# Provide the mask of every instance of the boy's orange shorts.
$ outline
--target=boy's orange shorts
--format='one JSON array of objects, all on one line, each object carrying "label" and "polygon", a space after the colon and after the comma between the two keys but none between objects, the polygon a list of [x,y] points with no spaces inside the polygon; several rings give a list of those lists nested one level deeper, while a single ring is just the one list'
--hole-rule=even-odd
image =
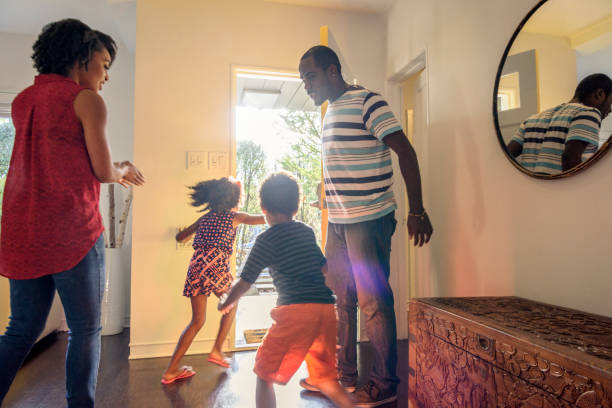
[{"label": "boy's orange shorts", "polygon": [[336,316],[333,304],[324,304],[310,303],[308,304],[294,304],[275,307],[271,312],[271,316],[274,322],[264,338],[257,352],[254,371],[257,376],[266,381],[285,385],[291,378],[305,359],[309,375],[308,382],[314,385],[331,380],[337,380],[336,355]]}]

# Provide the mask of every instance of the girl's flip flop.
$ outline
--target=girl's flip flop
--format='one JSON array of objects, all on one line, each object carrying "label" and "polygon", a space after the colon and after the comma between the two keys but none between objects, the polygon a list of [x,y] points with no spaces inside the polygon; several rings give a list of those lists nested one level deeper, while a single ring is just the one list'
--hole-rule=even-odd
[{"label": "girl's flip flop", "polygon": [[186,366],[182,367],[182,372],[178,375],[172,378],[167,380],[162,378],[161,383],[165,385],[171,384],[177,380],[188,378],[193,376],[197,373],[191,368],[193,367]]},{"label": "girl's flip flop", "polygon": [[229,368],[231,365],[231,360],[225,359],[218,359],[211,357],[210,357],[206,360],[209,362],[220,366],[225,368]]}]

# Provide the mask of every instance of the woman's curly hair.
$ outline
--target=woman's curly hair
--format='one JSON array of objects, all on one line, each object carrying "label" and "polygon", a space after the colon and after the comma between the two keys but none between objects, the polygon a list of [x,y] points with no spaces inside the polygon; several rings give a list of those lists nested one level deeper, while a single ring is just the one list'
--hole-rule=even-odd
[{"label": "woman's curly hair", "polygon": [[84,23],[76,19],[66,19],[50,23],[44,26],[41,33],[33,45],[33,56],[34,68],[41,74],[57,74],[66,76],[77,61],[80,67],[87,66],[94,52],[106,48],[111,57],[111,65],[114,60],[117,48],[113,39],[106,34],[92,29]]},{"label": "woman's curly hair", "polygon": [[200,211],[202,212],[208,210],[215,212],[221,212],[229,210],[238,206],[240,200],[241,190],[241,186],[239,182],[233,178],[227,177],[210,180],[200,182],[193,186],[188,187],[191,191],[190,196],[192,200],[191,205],[195,207],[204,206]]}]

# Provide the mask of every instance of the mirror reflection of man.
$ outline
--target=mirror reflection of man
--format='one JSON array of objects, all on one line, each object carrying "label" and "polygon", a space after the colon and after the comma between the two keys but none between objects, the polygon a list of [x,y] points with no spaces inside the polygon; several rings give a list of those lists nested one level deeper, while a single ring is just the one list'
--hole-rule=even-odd
[{"label": "mirror reflection of man", "polygon": [[[364,323],[368,337],[375,350],[373,368],[365,385],[353,393],[355,407],[373,407],[395,401],[399,379],[396,374],[397,346],[393,293],[389,284],[391,239],[396,223],[394,215],[396,204],[392,189],[393,172],[391,164],[391,150],[397,153],[401,172],[407,189],[410,208],[407,224],[410,237],[414,237],[414,244],[420,246],[428,242],[433,231],[429,218],[422,204],[420,175],[416,154],[385,100],[379,95],[359,86],[351,86],[343,79],[339,59],[332,49],[322,46],[314,46],[302,56],[299,66],[300,74],[307,92],[317,106],[328,100],[329,104],[323,123],[322,140],[324,183],[329,219],[326,252],[328,267],[327,281],[337,298],[336,306],[338,315],[338,368],[342,385],[348,390],[353,390],[357,384],[357,303],[366,316]],[[316,387],[306,379],[299,382],[304,388],[315,391]]]},{"label": "mirror reflection of man", "polygon": [[599,132],[602,120],[610,113],[612,101],[612,81],[607,75],[599,73],[587,76],[578,85],[572,100],[540,113],[531,116],[523,122],[507,146],[509,154],[517,160],[523,167],[536,173],[554,175],[569,170],[581,163],[583,154],[592,154],[599,148]]}]

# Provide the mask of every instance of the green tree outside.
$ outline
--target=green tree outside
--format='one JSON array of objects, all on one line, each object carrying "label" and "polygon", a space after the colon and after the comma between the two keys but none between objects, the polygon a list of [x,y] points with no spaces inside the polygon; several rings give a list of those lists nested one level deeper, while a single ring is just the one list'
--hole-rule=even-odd
[{"label": "green tree outside", "polygon": [[[312,202],[317,201],[317,186],[321,178],[320,121],[320,115],[316,112],[292,111],[279,113],[279,133],[293,133],[295,137],[288,147],[288,152],[277,161],[273,162],[267,161],[267,157],[262,147],[254,141],[240,141],[237,146],[237,178],[241,181],[243,193],[241,211],[257,214],[261,212],[258,195],[259,186],[267,174],[278,169],[283,169],[295,175],[302,188],[303,200],[295,218],[311,226],[314,230],[318,241],[321,242],[320,223],[320,210],[309,205]],[[239,273],[257,235],[267,227],[263,226],[242,226],[238,228],[236,240],[236,261]]]},{"label": "green tree outside", "polygon": [[[262,147],[251,141],[240,141],[237,147],[237,178],[241,181],[242,187],[242,205],[240,210],[249,213],[256,214],[261,212],[259,205],[258,194],[258,188],[266,173],[266,167],[265,163],[266,157]],[[236,244],[236,257],[237,265],[242,266],[248,253],[247,245],[253,241],[257,233],[257,228],[241,225],[237,231]]]},{"label": "green tree outside", "polygon": [[15,135],[15,130],[11,121],[9,120],[4,120],[0,119],[0,217],[2,213],[1,206],[6,178],[8,171]]},{"label": "green tree outside", "polygon": [[280,115],[287,129],[299,136],[290,146],[289,152],[281,159],[280,164],[283,169],[290,172],[296,176],[302,188],[303,200],[295,218],[309,225],[314,229],[318,241],[321,242],[320,223],[320,210],[309,205],[312,202],[317,201],[317,187],[321,177],[321,159],[320,116],[318,112],[296,111],[290,111]]},{"label": "green tree outside", "polygon": [[0,178],[5,177],[8,171],[9,164],[14,141],[15,131],[11,121],[9,120],[4,120],[0,119]]}]

